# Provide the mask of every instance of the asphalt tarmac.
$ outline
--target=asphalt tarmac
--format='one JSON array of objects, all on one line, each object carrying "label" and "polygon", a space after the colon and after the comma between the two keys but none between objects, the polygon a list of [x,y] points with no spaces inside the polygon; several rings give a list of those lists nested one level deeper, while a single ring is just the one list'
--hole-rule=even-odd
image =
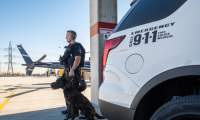
[{"label": "asphalt tarmac", "polygon": [[[55,81],[57,77],[0,77],[0,120],[63,120],[65,116],[61,114],[61,111],[65,109],[65,105],[63,93],[61,89],[56,90],[52,90],[50,87],[50,83]],[[90,91],[90,82],[87,82],[88,86],[87,89],[82,93],[90,100],[91,100]]]}]

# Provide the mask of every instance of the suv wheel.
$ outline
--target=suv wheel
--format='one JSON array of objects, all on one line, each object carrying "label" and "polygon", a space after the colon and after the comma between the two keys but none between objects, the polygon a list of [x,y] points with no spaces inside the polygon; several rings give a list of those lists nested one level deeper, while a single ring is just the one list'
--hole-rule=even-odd
[{"label": "suv wheel", "polygon": [[156,111],[153,115],[150,120],[200,120],[200,95],[193,95],[191,96],[177,97],[173,97],[172,100],[166,103],[156,110]]}]

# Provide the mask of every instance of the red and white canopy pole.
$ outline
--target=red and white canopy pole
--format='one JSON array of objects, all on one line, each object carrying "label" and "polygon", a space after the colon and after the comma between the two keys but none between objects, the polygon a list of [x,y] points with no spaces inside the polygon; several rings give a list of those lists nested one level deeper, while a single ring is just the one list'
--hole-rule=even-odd
[{"label": "red and white canopy pole", "polygon": [[91,80],[92,84],[91,91],[91,99],[94,104],[98,105],[98,92],[99,84],[102,80],[102,63],[103,47],[104,41],[111,32],[114,27],[116,26],[117,20],[117,0],[90,0],[90,41],[91,63]]}]

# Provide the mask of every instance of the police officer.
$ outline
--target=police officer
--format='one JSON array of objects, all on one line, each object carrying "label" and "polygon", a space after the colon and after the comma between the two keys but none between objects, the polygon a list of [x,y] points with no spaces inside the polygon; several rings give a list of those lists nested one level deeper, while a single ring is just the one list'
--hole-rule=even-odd
[{"label": "police officer", "polygon": [[[67,46],[63,56],[60,59],[60,61],[62,61],[65,67],[65,74],[66,74],[70,77],[74,77],[73,81],[74,85],[78,90],[79,84],[80,79],[81,81],[81,67],[85,66],[84,65],[85,55],[85,50],[83,46],[79,43],[75,41],[77,35],[75,31],[71,30],[68,30],[66,33],[66,41],[68,44],[68,46]],[[66,99],[66,95],[67,93],[63,90],[65,98],[66,104],[66,106],[70,107],[69,106],[68,100]],[[65,114],[69,111],[66,110],[61,113]],[[78,111],[76,111],[77,113],[78,115]]]}]

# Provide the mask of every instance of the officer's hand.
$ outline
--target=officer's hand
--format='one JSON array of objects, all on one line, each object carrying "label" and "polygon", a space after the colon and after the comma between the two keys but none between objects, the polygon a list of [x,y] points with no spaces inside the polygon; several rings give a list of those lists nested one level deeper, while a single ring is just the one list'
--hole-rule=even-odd
[{"label": "officer's hand", "polygon": [[72,69],[70,69],[69,75],[70,77],[74,76],[74,70]]}]

